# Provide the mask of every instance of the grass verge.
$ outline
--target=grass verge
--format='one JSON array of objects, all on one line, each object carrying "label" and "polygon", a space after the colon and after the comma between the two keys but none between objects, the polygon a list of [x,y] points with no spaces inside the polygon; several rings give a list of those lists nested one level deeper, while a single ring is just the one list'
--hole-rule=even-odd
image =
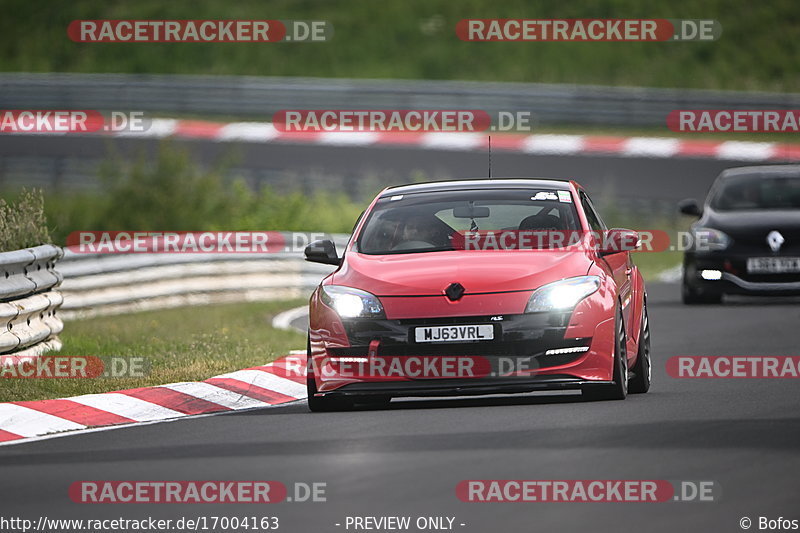
[{"label": "grass verge", "polygon": [[34,189],[30,190],[23,188],[16,198],[7,199],[0,197],[0,252],[6,252],[43,244],[50,242],[50,236],[48,231],[46,218],[44,210],[44,197],[41,189]]},{"label": "grass verge", "polygon": [[[0,17],[0,70],[36,72],[99,72],[204,74],[427,79],[456,79],[753,90],[797,90],[798,80],[797,3],[793,0],[754,2],[747,0],[675,0],[671,2],[635,2],[631,0],[540,0],[461,0],[409,0],[401,2],[378,2],[366,0],[335,2],[289,0],[221,2],[214,0],[196,0],[192,2],[78,0],[68,3],[3,0],[5,17]],[[66,28],[75,19],[267,19],[328,20],[335,29],[331,42],[315,43],[77,43],[67,39]],[[625,18],[717,19],[724,30],[719,40],[704,42],[462,42],[455,34],[456,23],[463,18]]]},{"label": "grass verge", "polygon": [[640,270],[646,282],[654,282],[659,281],[658,276],[663,272],[680,264],[683,256],[682,252],[678,251],[665,251],[661,252],[650,252],[634,253],[633,260]]},{"label": "grass verge", "polygon": [[150,368],[146,377],[133,378],[61,379],[0,379],[0,402],[49,399],[186,381],[197,381],[228,372],[268,363],[294,349],[305,348],[305,336],[299,333],[271,328],[271,318],[280,311],[305,304],[305,300],[233,304],[141,312],[136,314],[95,318],[69,322],[61,336],[64,346],[59,355],[111,357],[143,357]]},{"label": "grass verge", "polygon": [[86,191],[52,191],[47,193],[45,210],[54,241],[63,246],[69,233],[76,231],[264,231],[269,230],[292,231],[322,231],[332,233],[349,232],[360,213],[372,198],[356,200],[339,191],[315,191],[309,194],[298,191],[278,191],[266,186],[257,191],[249,187],[242,179],[226,179],[226,165],[230,165],[230,160],[224,158],[211,168],[200,167],[187,150],[168,142],[163,142],[152,159],[141,153],[131,161],[114,155],[105,161],[98,175],[103,188]]}]

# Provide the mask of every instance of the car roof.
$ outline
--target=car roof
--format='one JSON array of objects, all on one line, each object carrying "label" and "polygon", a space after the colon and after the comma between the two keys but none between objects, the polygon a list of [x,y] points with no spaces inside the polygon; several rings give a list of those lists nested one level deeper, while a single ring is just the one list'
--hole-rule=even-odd
[{"label": "car roof", "polygon": [[725,170],[719,175],[719,179],[725,179],[744,175],[760,177],[795,176],[800,176],[800,165],[763,165],[759,166],[754,166],[730,168]]},{"label": "car roof", "polygon": [[552,190],[570,190],[572,181],[566,180],[527,178],[475,178],[477,179],[439,181],[410,184],[389,187],[380,193],[380,197],[393,195],[432,192],[439,192],[465,190],[517,189],[524,188],[534,188]]}]

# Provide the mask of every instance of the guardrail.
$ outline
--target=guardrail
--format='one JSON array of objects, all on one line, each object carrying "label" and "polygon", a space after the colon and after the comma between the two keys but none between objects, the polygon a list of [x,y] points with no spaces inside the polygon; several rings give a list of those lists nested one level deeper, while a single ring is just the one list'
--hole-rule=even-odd
[{"label": "guardrail", "polygon": [[[307,297],[320,280],[335,268],[329,266],[309,263],[304,260],[301,253],[237,253],[219,254],[189,253],[185,254],[171,253],[83,254],[66,249],[58,268],[64,277],[61,289],[65,299],[60,314],[65,320],[181,306],[298,298]],[[349,235],[333,235],[339,252],[346,246]]]},{"label": "guardrail", "polygon": [[56,290],[63,278],[55,269],[55,263],[62,255],[62,249],[52,245],[43,245],[36,247],[4,253],[0,253],[0,355],[10,355],[22,358],[36,356],[47,351],[61,349],[61,343],[57,335],[63,330],[63,322],[56,312],[63,302],[63,295]]},{"label": "guardrail", "polygon": [[[335,267],[309,263],[304,260],[301,253],[157,254],[83,254],[49,245],[0,254],[0,355],[19,359],[33,357],[63,347],[58,335],[64,328],[63,320],[190,305],[298,298],[308,296],[321,279],[332,271]],[[344,248],[350,235],[333,235],[339,251]]]},{"label": "guardrail", "polygon": [[237,116],[250,120],[267,119],[278,110],[295,108],[318,109],[482,109],[492,114],[498,111],[531,111],[538,123],[623,125],[630,126],[664,126],[667,114],[676,109],[795,109],[800,107],[800,94],[573,85],[415,80],[389,80],[168,75],[80,74],[52,73],[0,73],[0,109],[85,109]]}]

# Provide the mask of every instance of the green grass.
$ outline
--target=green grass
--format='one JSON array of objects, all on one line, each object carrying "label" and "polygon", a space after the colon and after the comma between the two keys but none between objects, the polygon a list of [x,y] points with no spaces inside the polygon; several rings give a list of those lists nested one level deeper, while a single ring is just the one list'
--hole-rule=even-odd
[{"label": "green grass", "polygon": [[[796,0],[753,2],[749,0],[679,0],[656,3],[633,0],[541,0],[533,3],[527,0],[407,0],[403,2],[295,0],[242,0],[235,2],[197,0],[192,2],[79,0],[67,3],[21,0],[1,0],[4,16],[0,18],[0,71],[34,71],[154,73],[479,80],[752,90],[796,91],[800,83],[800,41],[797,37],[800,21]],[[97,44],[75,43],[67,39],[66,26],[74,19],[306,19],[331,21],[335,35],[329,43],[215,44]],[[459,41],[453,29],[461,18],[595,18],[652,18],[717,19],[724,29],[720,39],[712,42],[472,43]]]},{"label": "green grass", "polygon": [[271,318],[280,311],[305,304],[304,300],[257,303],[233,304],[141,312],[135,314],[87,319],[68,322],[61,336],[64,346],[59,355],[110,357],[143,357],[150,370],[147,376],[142,378],[52,379],[0,379],[0,402],[56,398],[186,381],[196,381],[244,368],[266,364],[294,349],[304,349],[306,337],[298,332],[278,330],[271,327]]},{"label": "green grass", "polygon": [[8,200],[0,197],[0,252],[6,252],[39,245],[49,243],[51,239],[49,233],[44,208],[44,199],[43,192],[39,189],[28,190],[23,188],[16,197],[7,194]]},{"label": "green grass", "polygon": [[99,190],[83,191],[47,191],[45,199],[45,210],[55,244],[64,245],[68,234],[75,231],[302,231],[337,233],[350,232],[357,218],[377,191],[369,191],[370,197],[354,199],[341,192],[317,191],[308,195],[300,191],[278,192],[266,186],[255,192],[242,181],[224,179],[225,165],[231,164],[225,158],[213,168],[203,169],[196,164],[188,152],[167,141],[162,143],[155,158],[134,157],[132,161],[112,156],[102,165]]},{"label": "green grass", "polygon": [[678,251],[665,251],[661,252],[642,252],[633,254],[633,260],[642,273],[646,281],[658,281],[658,275],[667,270],[681,264],[683,253]]},{"label": "green grass", "polygon": [[[600,202],[599,210],[609,228],[628,228],[640,231],[665,231],[669,238],[669,247],[679,248],[679,233],[689,231],[692,219],[685,216],[666,218],[662,215],[655,214],[648,216],[641,213],[632,213],[613,203]],[[633,260],[642,273],[646,281],[657,281],[659,274],[680,264],[684,255],[681,251],[668,249],[661,251],[649,251],[637,252],[633,254]],[[656,241],[652,244],[662,246],[666,244],[655,234]]]}]

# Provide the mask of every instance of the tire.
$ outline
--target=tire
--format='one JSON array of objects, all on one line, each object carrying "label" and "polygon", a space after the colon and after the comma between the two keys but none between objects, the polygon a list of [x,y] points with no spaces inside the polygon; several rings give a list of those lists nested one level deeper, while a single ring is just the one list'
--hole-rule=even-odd
[{"label": "tire", "polygon": [[652,364],[650,352],[651,345],[649,320],[646,305],[643,308],[642,324],[636,362],[631,370],[634,375],[629,381],[628,386],[628,392],[632,394],[640,394],[648,392],[651,384],[652,370]]},{"label": "tire", "polygon": [[689,284],[685,279],[682,285],[682,302],[687,305],[710,304],[720,304],[722,301],[722,293],[714,292],[700,292]]},{"label": "tire", "polygon": [[[317,392],[316,384],[313,373],[313,366],[307,363],[307,401],[308,407],[311,412],[325,412],[344,411],[352,408],[353,404],[347,398],[335,397],[319,397],[315,396]],[[310,345],[310,338],[307,342],[307,354],[311,354]]]},{"label": "tire", "polygon": [[615,331],[614,362],[613,383],[606,385],[588,385],[582,389],[582,394],[585,399],[592,401],[619,400],[623,400],[627,397],[628,391],[628,378],[627,355],[626,343],[627,339],[623,322],[620,310],[617,309],[615,321]]}]

